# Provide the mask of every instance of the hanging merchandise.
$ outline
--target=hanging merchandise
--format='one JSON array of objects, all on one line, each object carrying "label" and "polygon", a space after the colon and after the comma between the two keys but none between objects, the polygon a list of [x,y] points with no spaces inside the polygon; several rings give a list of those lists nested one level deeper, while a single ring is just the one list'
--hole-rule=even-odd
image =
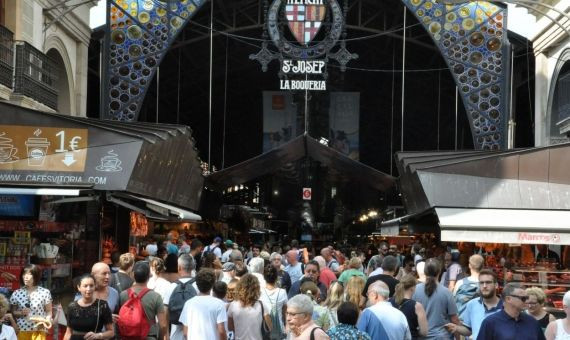
[{"label": "hanging merchandise", "polygon": [[148,234],[148,222],[146,217],[142,214],[132,211],[130,213],[130,232],[131,236],[147,236]]}]

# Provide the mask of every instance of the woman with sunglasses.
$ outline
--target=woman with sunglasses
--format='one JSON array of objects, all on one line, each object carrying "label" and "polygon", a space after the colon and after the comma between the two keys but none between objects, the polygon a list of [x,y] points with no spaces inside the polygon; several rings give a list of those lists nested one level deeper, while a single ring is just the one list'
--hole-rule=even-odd
[{"label": "woman with sunglasses", "polygon": [[114,336],[113,324],[111,311],[106,301],[94,298],[95,284],[95,280],[93,276],[89,274],[85,274],[79,278],[77,288],[82,297],[76,301],[69,304],[67,317],[68,323],[65,335],[63,340],[92,340],[109,339]]},{"label": "woman with sunglasses", "polygon": [[542,289],[537,287],[526,288],[527,297],[528,295],[527,304],[527,313],[536,319],[543,330],[544,331],[550,322],[557,320],[553,315],[549,313],[544,310],[544,304],[546,299],[546,295]]},{"label": "woman with sunglasses", "polygon": [[10,303],[12,306],[12,313],[15,318],[19,328],[18,339],[23,340],[46,340],[47,330],[42,326],[36,327],[37,323],[29,319],[35,317],[51,322],[52,314],[52,299],[50,291],[38,285],[41,278],[41,269],[35,265],[29,264],[23,268],[20,277],[20,284],[21,288],[15,291],[10,298]]}]

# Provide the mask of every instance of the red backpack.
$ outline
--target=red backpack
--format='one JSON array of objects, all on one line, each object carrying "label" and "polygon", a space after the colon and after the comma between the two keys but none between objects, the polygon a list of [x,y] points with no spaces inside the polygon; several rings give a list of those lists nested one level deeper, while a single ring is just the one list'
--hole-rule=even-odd
[{"label": "red backpack", "polygon": [[117,323],[121,340],[122,339],[137,340],[146,339],[149,333],[151,325],[150,324],[143,308],[141,301],[143,297],[150,289],[146,288],[142,289],[137,295],[131,287],[127,290],[129,298],[121,307],[119,311],[119,318]]}]

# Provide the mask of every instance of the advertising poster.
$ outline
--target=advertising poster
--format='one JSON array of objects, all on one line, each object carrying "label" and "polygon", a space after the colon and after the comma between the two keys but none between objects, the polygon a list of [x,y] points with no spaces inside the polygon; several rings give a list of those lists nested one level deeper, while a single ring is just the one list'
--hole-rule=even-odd
[{"label": "advertising poster", "polygon": [[20,284],[19,283],[19,279],[21,271],[23,267],[22,266],[8,265],[0,265],[0,287],[9,289],[14,290],[19,289]]},{"label": "advertising poster", "polygon": [[293,102],[293,98],[291,93],[280,91],[264,91],[263,94],[263,151],[264,153],[281,145],[288,142],[297,136],[296,119],[296,106]]},{"label": "advertising poster", "polygon": [[329,122],[329,136],[330,146],[336,150],[346,155],[354,160],[359,160],[359,122],[360,106],[359,108],[360,93],[356,92],[330,92],[330,99]]}]

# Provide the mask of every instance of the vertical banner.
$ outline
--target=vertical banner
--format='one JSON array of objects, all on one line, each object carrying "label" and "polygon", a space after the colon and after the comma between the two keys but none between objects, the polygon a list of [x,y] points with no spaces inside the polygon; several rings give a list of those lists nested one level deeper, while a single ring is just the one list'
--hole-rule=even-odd
[{"label": "vertical banner", "polygon": [[360,97],[360,93],[356,92],[330,92],[330,99],[329,122],[329,138],[331,147],[354,160],[359,160],[359,117],[360,109],[359,105]]},{"label": "vertical banner", "polygon": [[297,136],[296,107],[293,102],[293,98],[291,92],[279,91],[264,91],[263,94],[263,151],[264,153],[283,144],[288,142]]}]

